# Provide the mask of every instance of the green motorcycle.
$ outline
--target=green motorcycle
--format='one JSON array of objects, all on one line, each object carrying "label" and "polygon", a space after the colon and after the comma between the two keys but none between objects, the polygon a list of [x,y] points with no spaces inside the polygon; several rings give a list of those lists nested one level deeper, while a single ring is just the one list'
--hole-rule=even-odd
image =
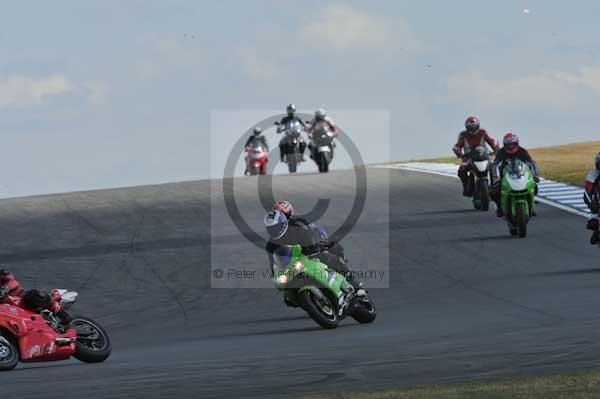
[{"label": "green motorcycle", "polygon": [[298,306],[305,310],[313,320],[326,330],[336,328],[339,322],[348,315],[360,323],[372,323],[376,317],[376,308],[368,296],[357,297],[353,287],[347,281],[343,275],[329,268],[317,259],[311,259],[302,254],[301,245],[281,246],[274,254],[273,276],[276,286],[283,291],[285,302],[291,306]]},{"label": "green motorcycle", "polygon": [[535,209],[535,192],[536,184],[532,173],[529,166],[520,160],[515,159],[506,161],[507,165],[504,169],[501,186],[501,205],[504,216],[507,221],[509,229],[511,235],[523,238],[527,235],[527,225],[529,220]]}]

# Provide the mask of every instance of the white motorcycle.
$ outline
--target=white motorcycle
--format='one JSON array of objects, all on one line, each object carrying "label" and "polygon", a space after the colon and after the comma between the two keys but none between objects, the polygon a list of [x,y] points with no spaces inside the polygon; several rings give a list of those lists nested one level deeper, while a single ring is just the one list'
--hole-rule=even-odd
[{"label": "white motorcycle", "polygon": [[282,161],[288,163],[288,169],[290,173],[295,173],[297,169],[297,164],[303,162],[301,147],[304,143],[301,133],[303,129],[302,126],[298,120],[291,120],[283,124],[276,122],[277,128],[277,133],[286,133],[278,145],[283,148],[284,158]]},{"label": "white motorcycle", "polygon": [[327,173],[329,170],[329,165],[333,158],[333,151],[335,147],[334,138],[335,140],[335,134],[328,123],[323,121],[318,121],[312,129],[311,138],[311,156],[317,165],[320,173]]},{"label": "white motorcycle", "polygon": [[475,209],[485,211],[489,211],[490,197],[490,154],[484,146],[477,146],[469,155],[470,159],[468,176],[469,192],[473,193],[472,201]]}]

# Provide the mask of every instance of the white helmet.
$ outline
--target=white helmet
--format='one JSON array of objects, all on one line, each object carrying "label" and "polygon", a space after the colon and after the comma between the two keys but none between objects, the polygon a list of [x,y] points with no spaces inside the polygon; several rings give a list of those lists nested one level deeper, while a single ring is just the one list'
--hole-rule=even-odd
[{"label": "white helmet", "polygon": [[278,210],[270,210],[266,215],[264,219],[264,225],[270,238],[273,239],[278,239],[284,236],[287,231],[289,226],[288,219],[282,211]]},{"label": "white helmet", "polygon": [[325,110],[321,108],[320,108],[315,111],[315,118],[320,120],[324,119],[327,115]]}]

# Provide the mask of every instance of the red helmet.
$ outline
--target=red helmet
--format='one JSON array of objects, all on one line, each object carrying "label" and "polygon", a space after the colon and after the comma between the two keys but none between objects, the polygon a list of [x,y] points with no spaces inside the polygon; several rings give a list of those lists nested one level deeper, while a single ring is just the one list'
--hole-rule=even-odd
[{"label": "red helmet", "polygon": [[503,147],[507,154],[514,154],[518,151],[519,147],[519,139],[517,135],[513,133],[509,132],[504,136],[503,141]]},{"label": "red helmet", "polygon": [[293,207],[291,203],[287,201],[277,201],[273,206],[273,210],[278,210],[282,212],[288,218],[292,217],[294,213],[294,211]]},{"label": "red helmet", "polygon": [[479,129],[480,125],[480,123],[477,117],[471,116],[466,119],[465,124],[466,131],[472,134],[476,133]]}]

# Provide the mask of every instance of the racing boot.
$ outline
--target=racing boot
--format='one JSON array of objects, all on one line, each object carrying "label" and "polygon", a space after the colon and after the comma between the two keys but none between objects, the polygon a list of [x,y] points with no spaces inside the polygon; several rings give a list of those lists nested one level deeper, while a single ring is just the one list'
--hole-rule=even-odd
[{"label": "racing boot", "polygon": [[596,245],[600,243],[600,232],[598,231],[594,231],[590,239],[590,244],[592,245]]}]

